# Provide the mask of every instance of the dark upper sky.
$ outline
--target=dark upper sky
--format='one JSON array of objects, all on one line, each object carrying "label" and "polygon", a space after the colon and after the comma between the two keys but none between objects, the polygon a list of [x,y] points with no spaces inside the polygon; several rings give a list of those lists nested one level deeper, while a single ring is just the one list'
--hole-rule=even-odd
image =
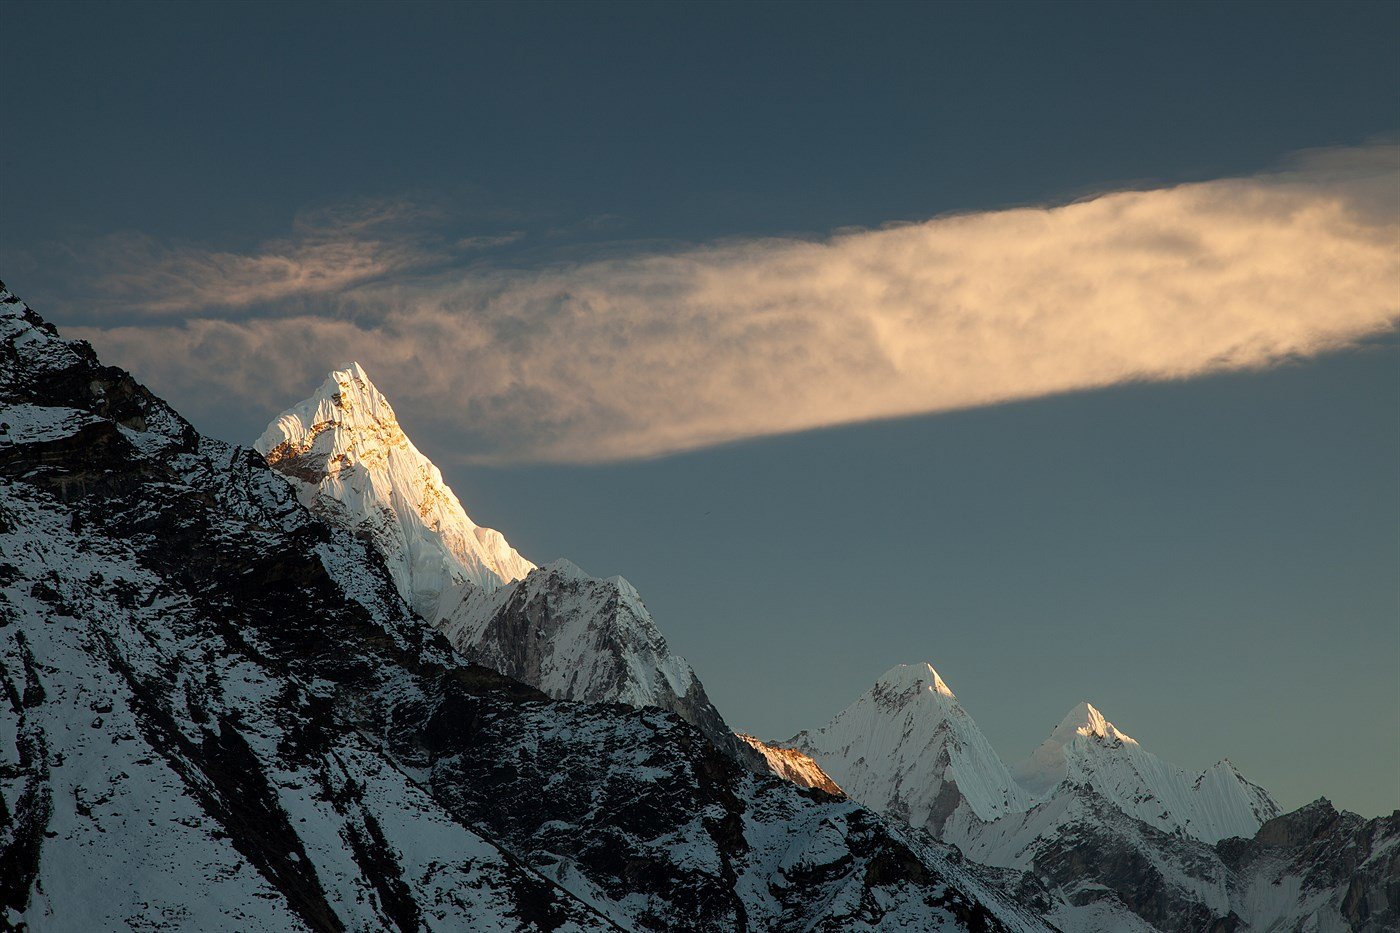
[{"label": "dark upper sky", "polygon": [[[1258,173],[1301,150],[1393,140],[1400,125],[1399,7],[1393,4],[421,5],[3,3],[5,144],[0,151],[0,275],[56,323],[101,330],[144,321],[128,307],[103,304],[99,282],[130,255],[113,244],[240,256],[288,234],[299,214],[378,200],[436,205],[443,237],[515,236],[484,262],[517,270],[735,237],[826,234],[838,229]],[[1400,349],[1386,336],[1364,347],[1276,368],[791,435],[616,466],[444,467],[469,511],[538,562],[565,554],[595,574],[627,574],[734,725],[777,737],[820,724],[896,662],[932,661],[1009,760],[1027,753],[1075,702],[1087,698],[1152,750],[1193,769],[1227,756],[1291,807],[1321,794],[1371,815],[1400,805],[1400,492]],[[276,411],[244,398],[213,399],[135,367],[208,433],[249,442]],[[400,401],[401,420],[424,451],[447,462],[462,452],[451,437],[413,431],[432,411]],[[297,401],[325,374],[320,359],[308,362]],[[410,386],[379,381],[391,398],[413,398]],[[236,315],[285,314],[251,302]]]}]

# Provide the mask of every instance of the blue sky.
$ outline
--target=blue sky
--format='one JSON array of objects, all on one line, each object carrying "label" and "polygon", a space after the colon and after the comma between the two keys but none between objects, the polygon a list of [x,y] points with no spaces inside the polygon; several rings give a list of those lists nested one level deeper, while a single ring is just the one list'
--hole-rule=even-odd
[{"label": "blue sky", "polygon": [[1225,756],[1291,807],[1322,794],[1370,816],[1400,806],[1400,490],[1400,349],[1396,340],[1397,9],[1392,4],[1150,5],[154,5],[4,4],[6,145],[0,155],[0,270],[29,303],[165,394],[207,432],[244,443],[348,356],[361,359],[477,520],[499,528],[534,561],[566,555],[593,573],[628,575],[733,725],[776,738],[822,723],[897,662],[932,661],[1008,760],[1026,754],[1076,701],[1088,699],[1153,751],[1198,770]]}]

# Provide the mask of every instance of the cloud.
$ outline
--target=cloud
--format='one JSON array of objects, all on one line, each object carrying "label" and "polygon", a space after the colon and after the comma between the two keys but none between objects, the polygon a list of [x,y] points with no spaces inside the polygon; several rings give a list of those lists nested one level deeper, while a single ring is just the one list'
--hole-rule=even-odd
[{"label": "cloud", "polygon": [[[449,257],[424,231],[424,223],[432,219],[432,211],[406,202],[366,201],[356,204],[305,212],[294,218],[293,235],[263,243],[252,253],[207,250],[193,245],[163,246],[145,235],[117,234],[103,240],[92,259],[102,270],[90,287],[109,306],[130,313],[158,315],[186,314],[193,310],[242,309],[251,305],[276,303],[287,298],[335,293],[370,280],[443,262]],[[490,244],[476,243],[467,249]]]},{"label": "cloud", "polygon": [[1377,146],[1309,154],[1277,174],[1104,195],[1072,204],[965,214],[812,240],[754,239],[529,270],[480,267],[396,276],[422,264],[405,261],[380,237],[366,256],[358,240],[290,241],[287,248],[253,256],[182,254],[176,290],[157,277],[151,307],[172,311],[177,292],[194,308],[250,304],[266,294],[318,296],[296,313],[228,319],[205,313],[180,322],[89,328],[83,333],[104,352],[178,400],[218,389],[270,416],[306,394],[330,366],[358,358],[410,421],[473,462],[596,462],[667,454],[736,440],[890,417],[945,411],[1138,381],[1171,380],[1268,365],[1346,347],[1395,327],[1400,314],[1400,148]]}]

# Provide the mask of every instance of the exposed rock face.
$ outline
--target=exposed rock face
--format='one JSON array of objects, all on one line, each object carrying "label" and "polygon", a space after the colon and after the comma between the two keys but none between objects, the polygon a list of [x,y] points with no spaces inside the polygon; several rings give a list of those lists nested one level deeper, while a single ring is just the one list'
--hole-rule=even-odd
[{"label": "exposed rock face", "polygon": [[1254,929],[1297,929],[1379,931],[1400,929],[1400,810],[1387,817],[1368,820],[1354,813],[1338,811],[1324,798],[1296,810],[1279,816],[1264,824],[1253,840],[1228,839],[1216,846],[1225,865],[1239,876],[1238,898],[1253,909],[1242,912]]},{"label": "exposed rock face", "polygon": [[673,712],[696,727],[719,748],[751,767],[766,767],[748,746],[738,741],[710,701],[698,677],[683,658],[671,652],[635,588],[624,578],[599,579],[592,577],[562,558],[492,592],[470,591],[439,627],[464,657],[536,687],[554,698],[660,708]]},{"label": "exposed rock face", "polygon": [[890,824],[861,806],[745,770],[672,712],[558,702],[483,667],[469,666],[402,600],[380,552],[316,519],[259,455],[202,437],[122,371],[101,366],[87,346],[65,341],[7,292],[0,293],[0,660],[0,925],[44,931],[127,929],[352,930],[705,930],[1046,929],[1034,915],[994,889],[999,876],[962,863],[955,851]]},{"label": "exposed rock face", "polygon": [[439,627],[464,657],[538,688],[553,698],[669,709],[700,729],[718,746],[756,768],[761,760],[734,738],[689,665],[670,651],[636,590],[624,578],[596,579],[564,559],[539,569],[511,548],[500,533],[474,524],[435,466],[404,435],[390,404],[357,363],[331,374],[313,395],[276,418],[255,444],[272,467],[290,478],[303,502],[327,520],[368,541],[381,554],[402,596],[419,613]]},{"label": "exposed rock face", "polygon": [[771,744],[745,733],[736,733],[736,737],[764,756],[769,767],[774,773],[799,786],[815,789],[837,796],[845,796],[844,792],[816,763],[811,757],[801,752]]}]

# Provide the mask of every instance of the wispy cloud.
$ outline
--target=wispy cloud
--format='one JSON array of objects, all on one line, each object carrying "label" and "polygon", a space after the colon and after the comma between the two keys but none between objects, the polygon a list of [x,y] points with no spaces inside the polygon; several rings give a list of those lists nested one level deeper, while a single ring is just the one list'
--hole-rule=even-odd
[{"label": "wispy cloud", "polygon": [[1378,146],[1311,154],[1285,172],[1154,190],[1118,192],[1067,205],[965,214],[814,240],[758,239],[524,271],[474,267],[407,276],[436,255],[412,239],[298,233],[258,255],[184,252],[149,271],[130,270],[127,286],[157,312],[237,306],[296,295],[317,297],[299,313],[226,319],[206,312],[180,322],[89,328],[84,335],[160,389],[181,397],[218,388],[271,414],[303,396],[332,365],[356,358],[414,422],[451,435],[463,457],[477,461],[598,461],[654,456],[740,439],[888,417],[944,411],[1144,380],[1168,380],[1267,365],[1341,348],[1396,326],[1400,308],[1400,149]]},{"label": "wispy cloud", "polygon": [[[434,211],[408,202],[376,200],[304,212],[295,217],[291,235],[268,241],[248,253],[211,250],[192,245],[166,245],[139,234],[115,234],[99,243],[89,261],[100,268],[90,289],[109,306],[125,313],[167,315],[274,304],[288,298],[331,294],[382,277],[443,263],[452,255],[430,232]],[[480,237],[455,244],[458,252],[511,241],[509,237]]]}]

